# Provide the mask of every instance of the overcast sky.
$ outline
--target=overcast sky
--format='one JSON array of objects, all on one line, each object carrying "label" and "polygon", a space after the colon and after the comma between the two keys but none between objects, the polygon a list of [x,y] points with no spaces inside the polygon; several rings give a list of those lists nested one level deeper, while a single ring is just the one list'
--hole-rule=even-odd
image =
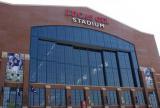
[{"label": "overcast sky", "polygon": [[5,2],[16,4],[21,4],[48,5],[75,6],[85,6],[104,14],[107,16],[119,21],[132,27],[135,28],[140,31],[152,34],[154,34],[157,44],[160,53],[160,0],[0,0],[0,1]]}]

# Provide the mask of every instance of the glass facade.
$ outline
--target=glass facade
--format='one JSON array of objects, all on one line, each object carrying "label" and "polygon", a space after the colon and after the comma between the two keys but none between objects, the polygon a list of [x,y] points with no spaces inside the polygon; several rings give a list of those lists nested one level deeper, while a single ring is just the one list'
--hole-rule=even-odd
[{"label": "glass facade", "polygon": [[102,105],[101,97],[100,92],[101,91],[96,90],[92,90],[91,92],[90,90],[90,105],[93,106],[98,106]]},{"label": "glass facade", "polygon": [[151,107],[156,108],[160,107],[159,106],[157,101],[155,92],[150,92],[149,95],[149,101],[151,105]]},{"label": "glass facade", "polygon": [[[34,92],[30,92],[29,95],[30,95],[29,99],[30,101],[29,102],[30,106],[40,106],[44,107],[45,105],[44,91],[44,89],[35,89],[36,93]],[[30,91],[31,91],[31,90],[30,89]]]},{"label": "glass facade", "polygon": [[23,93],[22,88],[15,88],[5,87],[4,90],[3,104],[3,108],[22,108],[22,91]]},{"label": "glass facade", "polygon": [[106,93],[108,97],[106,98],[108,99],[106,99],[109,105],[117,105],[118,104],[117,99],[116,91],[107,91]]},{"label": "glass facade", "polygon": [[52,89],[51,92],[51,96],[50,103],[51,101],[51,106],[65,106],[66,105],[65,100],[65,90],[59,89]]},{"label": "glass facade", "polygon": [[72,106],[80,106],[81,103],[84,99],[84,95],[83,90],[72,90]]},{"label": "glass facade", "polygon": [[[30,83],[48,83],[55,84],[76,85],[80,85],[91,86],[89,85],[98,86],[105,86],[128,87],[140,87],[137,58],[136,57],[134,46],[133,44],[112,35],[105,33],[89,29],[76,27],[66,26],[46,26],[42,27],[33,27],[31,34],[31,43],[30,54],[31,58],[30,63]],[[95,105],[100,105],[102,104],[100,95],[100,91],[90,91],[90,97],[91,103]],[[62,99],[59,100],[59,98],[64,98],[63,91],[53,90],[53,98],[58,98],[52,104],[57,106],[60,105],[65,104],[65,98],[63,102]],[[83,91],[73,90],[72,95],[73,105],[79,105],[83,98]],[[43,102],[41,102],[43,90],[37,90],[39,94],[38,101],[35,102],[33,98],[34,94],[30,93],[30,105],[41,104],[40,106],[43,106]],[[117,99],[115,92],[111,91],[107,93],[109,97],[107,100],[111,105],[117,103]],[[130,94],[129,92],[125,92],[123,97],[126,104],[131,104]]]}]

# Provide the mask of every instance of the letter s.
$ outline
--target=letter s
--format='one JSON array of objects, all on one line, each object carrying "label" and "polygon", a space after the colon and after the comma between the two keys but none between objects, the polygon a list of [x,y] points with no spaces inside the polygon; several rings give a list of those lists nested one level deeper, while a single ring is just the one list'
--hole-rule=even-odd
[{"label": "letter s", "polygon": [[75,17],[74,18],[73,16],[72,21],[76,23],[77,21]]}]

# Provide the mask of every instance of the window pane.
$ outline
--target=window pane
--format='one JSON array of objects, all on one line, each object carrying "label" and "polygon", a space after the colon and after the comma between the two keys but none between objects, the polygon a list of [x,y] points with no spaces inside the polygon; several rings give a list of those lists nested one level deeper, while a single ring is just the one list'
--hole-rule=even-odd
[{"label": "window pane", "polygon": [[57,71],[56,62],[47,62],[47,83],[54,83],[55,85],[57,77],[55,76],[57,76],[56,71]]},{"label": "window pane", "polygon": [[135,73],[133,75],[134,70],[132,70],[131,66],[131,62],[129,56],[129,54],[124,52],[118,52],[118,57],[119,61],[120,71],[122,78],[122,85],[125,86],[133,87],[134,85],[133,76]]},{"label": "window pane", "polygon": [[46,62],[44,61],[38,61],[37,69],[38,67],[37,72],[38,70],[37,75],[37,81],[40,83],[46,83],[46,72],[47,74],[46,69]]},{"label": "window pane", "polygon": [[109,52],[105,51],[104,53],[103,51],[104,60],[105,64],[104,62],[105,68],[105,72],[106,84],[109,86],[119,86],[120,85],[119,80],[118,66],[117,65],[116,54],[113,52]]},{"label": "window pane", "polygon": [[100,91],[99,91],[94,90],[90,91],[90,99],[89,97],[90,101],[91,106],[102,105],[101,96]]},{"label": "window pane", "polygon": [[72,106],[80,106],[80,104],[84,99],[83,90],[72,90]]},{"label": "window pane", "polygon": [[[45,103],[44,90],[45,89],[36,89],[35,87],[33,92],[31,89],[31,87],[29,91],[30,102],[30,106],[39,106],[44,107]],[[33,89],[33,88],[32,87],[32,89]]]},{"label": "window pane", "polygon": [[62,106],[65,106],[66,101],[65,100],[65,90],[61,89],[52,89],[51,92],[51,99],[50,97],[51,101],[50,99],[51,105],[52,106],[60,106],[58,107]]}]

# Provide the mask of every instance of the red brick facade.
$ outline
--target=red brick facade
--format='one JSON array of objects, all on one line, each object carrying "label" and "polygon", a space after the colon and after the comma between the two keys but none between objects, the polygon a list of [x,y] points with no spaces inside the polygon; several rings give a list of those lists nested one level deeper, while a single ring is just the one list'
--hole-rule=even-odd
[{"label": "red brick facade", "polygon": [[[29,53],[30,43],[30,34],[31,28],[32,26],[51,25],[67,25],[76,26],[95,29],[99,31],[101,31],[112,34],[128,41],[134,44],[136,48],[137,58],[138,56],[138,61],[140,66],[152,67],[154,68],[156,73],[160,74],[160,59],[155,41],[155,39],[153,35],[141,32],[128,26],[121,23],[110,18],[108,18],[108,23],[110,24],[105,25],[104,29],[101,29],[84,25],[73,23],[70,18],[65,16],[65,9],[67,8],[72,9],[86,13],[89,13],[95,16],[98,16],[107,17],[103,15],[88,8],[80,7],[68,7],[46,6],[31,6],[0,4],[0,52],[4,51],[9,52],[15,52],[28,54]],[[28,73],[25,73],[27,75],[25,79],[24,80],[25,82],[24,86],[27,87],[27,80]],[[1,71],[1,75],[3,71],[2,72],[3,67],[0,67]],[[27,69],[25,68],[26,72],[28,72],[28,67]],[[0,81],[2,81],[3,80],[2,75]],[[24,99],[24,103],[28,103]],[[27,93],[23,95],[26,97]]]}]

